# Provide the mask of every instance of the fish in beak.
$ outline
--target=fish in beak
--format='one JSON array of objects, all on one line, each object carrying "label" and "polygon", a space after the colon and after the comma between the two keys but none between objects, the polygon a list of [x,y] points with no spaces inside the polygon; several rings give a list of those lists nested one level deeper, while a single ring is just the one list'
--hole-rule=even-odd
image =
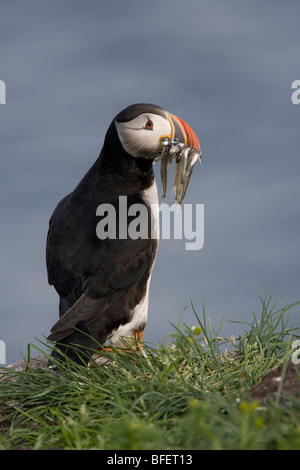
[{"label": "fish in beak", "polygon": [[167,179],[168,172],[172,164],[173,159],[176,159],[174,175],[173,191],[175,195],[175,204],[181,204],[186,193],[187,188],[192,174],[193,168],[198,159],[201,163],[201,151],[199,141],[195,133],[187,123],[171,113],[169,115],[169,119],[172,131],[171,136],[162,136],[160,142],[163,148],[161,156],[161,171],[162,193],[162,203],[166,197]]}]

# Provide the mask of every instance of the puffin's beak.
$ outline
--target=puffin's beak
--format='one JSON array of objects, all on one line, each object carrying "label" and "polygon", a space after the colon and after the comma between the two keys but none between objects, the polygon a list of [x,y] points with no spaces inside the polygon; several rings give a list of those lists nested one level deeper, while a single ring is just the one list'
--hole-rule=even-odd
[{"label": "puffin's beak", "polygon": [[172,138],[178,139],[182,143],[183,143],[201,155],[201,151],[199,141],[195,133],[188,124],[176,116],[170,113],[169,118],[172,128]]}]

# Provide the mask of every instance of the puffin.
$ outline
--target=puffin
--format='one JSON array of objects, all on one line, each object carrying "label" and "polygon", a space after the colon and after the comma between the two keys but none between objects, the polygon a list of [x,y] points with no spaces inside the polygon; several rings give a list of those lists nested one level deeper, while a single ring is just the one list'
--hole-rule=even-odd
[{"label": "puffin", "polygon": [[[98,158],[73,191],[59,202],[50,219],[46,247],[46,264],[49,284],[54,287],[59,297],[59,318],[52,328],[47,340],[54,342],[51,354],[56,360],[64,361],[68,358],[80,365],[87,365],[95,351],[105,346],[108,341],[114,346],[123,345],[124,339],[133,337],[138,343],[142,343],[143,332],[147,324],[150,281],[159,243],[159,207],[157,186],[152,166],[162,153],[162,139],[167,137],[183,143],[200,152],[199,142],[195,133],[186,122],[157,105],[139,103],[128,106],[116,115],[107,130],[102,149]],[[116,229],[114,235],[98,238],[97,225],[108,213],[104,210],[99,212],[99,207],[107,208],[112,207],[116,216],[114,224]],[[141,237],[124,234],[124,223],[131,224],[135,207],[142,207],[143,218],[138,221],[146,227]],[[127,217],[122,214],[120,200],[126,201]]]}]

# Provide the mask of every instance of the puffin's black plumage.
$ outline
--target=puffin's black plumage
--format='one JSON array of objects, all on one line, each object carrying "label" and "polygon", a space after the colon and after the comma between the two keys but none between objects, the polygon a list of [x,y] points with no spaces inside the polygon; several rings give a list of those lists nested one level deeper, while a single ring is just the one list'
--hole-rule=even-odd
[{"label": "puffin's black plumage", "polygon": [[[60,297],[60,319],[52,329],[49,339],[61,343],[60,349],[66,352],[66,346],[70,344],[81,345],[82,358],[89,358],[88,348],[95,348],[106,341],[110,334],[121,325],[129,322],[132,310],[145,298],[147,284],[156,253],[158,241],[150,236],[146,239],[133,240],[129,238],[121,240],[106,239],[98,240],[96,233],[96,225],[99,220],[96,216],[96,209],[100,204],[108,202],[118,210],[118,197],[126,194],[128,207],[136,203],[144,203],[140,194],[154,183],[154,175],[152,167],[153,160],[139,159],[127,154],[121,144],[113,121],[108,130],[100,156],[72,193],[65,197],[57,206],[50,220],[47,242],[46,257],[49,283],[53,284]],[[141,112],[143,105],[139,105],[134,112],[134,106],[130,109],[127,117],[120,112],[120,119],[130,119]],[[69,348],[68,355],[78,362],[78,355]],[[75,331],[73,327],[80,329],[86,334]],[[140,331],[144,330],[145,324],[140,324]]]}]

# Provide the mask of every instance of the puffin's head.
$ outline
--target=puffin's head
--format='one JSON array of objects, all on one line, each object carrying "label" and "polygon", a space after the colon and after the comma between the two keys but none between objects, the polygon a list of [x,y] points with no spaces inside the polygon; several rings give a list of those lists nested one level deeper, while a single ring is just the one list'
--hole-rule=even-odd
[{"label": "puffin's head", "polygon": [[114,120],[120,142],[125,151],[133,157],[153,160],[161,155],[162,147],[161,141],[163,137],[175,138],[200,153],[200,147],[198,139],[196,135],[189,125],[177,117],[158,106],[151,104],[146,104],[135,104],[126,108],[117,115]]}]

